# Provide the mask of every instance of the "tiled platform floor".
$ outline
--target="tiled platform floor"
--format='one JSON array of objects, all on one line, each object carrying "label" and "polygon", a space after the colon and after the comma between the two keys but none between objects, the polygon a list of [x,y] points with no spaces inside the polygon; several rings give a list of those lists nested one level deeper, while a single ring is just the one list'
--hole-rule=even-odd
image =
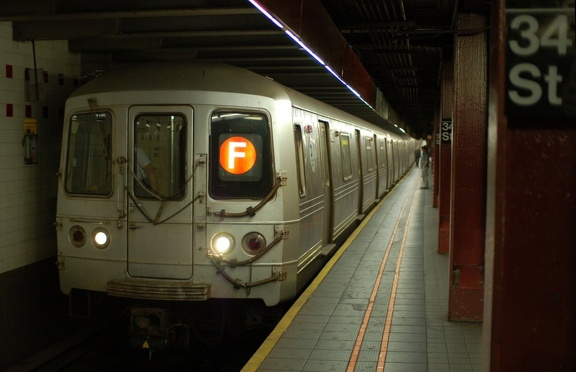
[{"label": "tiled platform floor", "polygon": [[412,169],[368,218],[331,261],[295,304],[245,367],[243,371],[416,371],[481,371],[482,323],[456,323],[447,321],[448,289],[448,255],[437,254],[437,209],[432,207],[432,191],[419,189],[420,177],[417,169]]}]

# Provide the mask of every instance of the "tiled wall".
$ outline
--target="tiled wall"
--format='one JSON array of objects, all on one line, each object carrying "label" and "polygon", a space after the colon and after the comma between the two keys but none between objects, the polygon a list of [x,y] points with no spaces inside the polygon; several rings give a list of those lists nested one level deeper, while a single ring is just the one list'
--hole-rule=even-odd
[{"label": "tiled wall", "polygon": [[[56,255],[55,233],[53,223],[55,219],[57,178],[59,162],[64,104],[67,97],[78,85],[80,73],[80,55],[67,52],[67,41],[37,41],[34,48],[32,42],[16,42],[12,40],[12,23],[0,23],[0,273],[22,267]],[[25,118],[37,119],[37,164],[26,164],[23,143]],[[34,79],[34,49],[36,56],[36,67],[44,71],[38,75],[42,93],[37,101],[29,93]]]}]

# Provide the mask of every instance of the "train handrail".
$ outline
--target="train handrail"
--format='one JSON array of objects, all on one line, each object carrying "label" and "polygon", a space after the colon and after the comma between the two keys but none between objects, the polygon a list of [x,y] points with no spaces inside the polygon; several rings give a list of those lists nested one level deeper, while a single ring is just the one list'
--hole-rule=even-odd
[{"label": "train handrail", "polygon": [[164,200],[162,205],[159,210],[155,218],[150,217],[141,205],[135,195],[126,188],[126,191],[129,197],[132,201],[136,207],[142,214],[146,219],[154,225],[158,225],[163,223],[169,220],[187,208],[197,200],[203,196],[198,195],[180,209],[171,215],[159,221],[160,216],[165,204],[166,200]]},{"label": "train handrail", "polygon": [[248,216],[253,217],[259,209],[260,209],[272,199],[275,195],[278,189],[282,186],[286,184],[286,176],[279,174],[277,177],[277,181],[272,188],[268,194],[254,207],[250,206],[245,211],[241,212],[227,212],[223,209],[218,212],[212,212],[212,214],[216,215],[222,218],[227,217],[243,217]]},{"label": "train handrail", "polygon": [[[171,215],[160,221],[160,217],[167,201],[169,201],[174,196],[164,196],[159,194],[152,190],[140,180],[138,179],[130,165],[126,161],[127,168],[134,180],[136,180],[141,187],[151,195],[154,196],[157,200],[162,202],[155,217],[153,218],[145,211],[134,194],[128,188],[125,184],[124,188],[129,197],[137,208],[148,221],[155,225],[161,224],[169,220],[187,208],[197,200],[203,197],[199,194],[183,207]],[[182,192],[193,178],[199,164],[196,163],[193,170],[182,187],[178,191],[178,193]]]},{"label": "train handrail", "polygon": [[278,189],[281,185],[278,181],[273,187],[267,196],[260,201],[255,207],[249,206],[245,211],[241,212],[227,212],[223,209],[218,212],[213,212],[213,214],[223,218],[226,217],[243,217],[248,216],[253,217],[259,209],[260,209],[272,199]]}]

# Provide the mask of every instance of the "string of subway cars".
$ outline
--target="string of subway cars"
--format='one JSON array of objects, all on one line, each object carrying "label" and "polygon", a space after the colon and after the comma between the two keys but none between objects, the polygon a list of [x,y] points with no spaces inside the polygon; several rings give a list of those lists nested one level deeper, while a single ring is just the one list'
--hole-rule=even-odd
[{"label": "string of subway cars", "polygon": [[255,300],[270,307],[295,298],[360,219],[381,199],[412,165],[416,140],[392,133],[283,86],[270,79],[236,67],[219,64],[142,64],[112,71],[81,86],[66,102],[56,219],[60,289],[70,295],[72,312],[88,316],[91,296],[104,293],[106,298],[124,299],[130,306],[132,336],[135,347],[165,348],[175,327],[194,327],[194,307],[218,299]]}]

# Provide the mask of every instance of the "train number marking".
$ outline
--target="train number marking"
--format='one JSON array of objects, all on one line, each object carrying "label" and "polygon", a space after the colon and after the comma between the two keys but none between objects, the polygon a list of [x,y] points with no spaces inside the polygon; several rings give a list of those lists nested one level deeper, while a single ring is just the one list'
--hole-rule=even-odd
[{"label": "train number marking", "polygon": [[228,139],[221,144],[220,149],[220,164],[224,170],[232,174],[243,174],[249,171],[255,165],[257,154],[254,144],[246,138],[239,136],[228,138]]}]

